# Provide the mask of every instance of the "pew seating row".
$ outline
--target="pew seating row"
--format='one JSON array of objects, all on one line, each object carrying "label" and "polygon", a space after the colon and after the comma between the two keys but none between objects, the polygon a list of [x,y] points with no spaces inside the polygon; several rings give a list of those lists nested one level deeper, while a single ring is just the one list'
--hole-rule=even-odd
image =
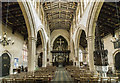
[{"label": "pew seating row", "polygon": [[8,76],[4,78],[2,78],[2,83],[49,83],[55,76],[56,67],[50,66],[48,67],[42,67],[33,72],[24,72],[17,74],[13,74]]},{"label": "pew seating row", "polygon": [[77,83],[118,83],[119,78],[117,77],[101,77],[98,75],[94,74],[94,72],[91,72],[89,69],[76,67],[74,66],[67,66],[66,69],[69,73],[74,81]]}]

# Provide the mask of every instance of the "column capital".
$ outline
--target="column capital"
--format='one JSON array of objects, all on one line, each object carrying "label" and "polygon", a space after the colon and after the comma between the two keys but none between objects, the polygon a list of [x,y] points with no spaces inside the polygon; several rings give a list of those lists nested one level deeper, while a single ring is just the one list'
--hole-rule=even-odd
[{"label": "column capital", "polygon": [[37,38],[33,37],[28,37],[28,40],[32,40],[37,41]]},{"label": "column capital", "polygon": [[91,41],[89,40],[94,40],[95,38],[95,36],[90,36],[86,37],[86,40]]}]

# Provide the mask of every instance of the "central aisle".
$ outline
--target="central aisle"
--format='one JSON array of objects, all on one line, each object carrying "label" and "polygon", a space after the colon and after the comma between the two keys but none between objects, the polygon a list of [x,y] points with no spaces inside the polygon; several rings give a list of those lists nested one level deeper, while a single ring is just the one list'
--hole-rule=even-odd
[{"label": "central aisle", "polygon": [[58,67],[55,73],[55,78],[51,81],[54,82],[66,82],[66,81],[70,83],[73,82],[72,78],[71,77],[67,71],[62,67]]}]

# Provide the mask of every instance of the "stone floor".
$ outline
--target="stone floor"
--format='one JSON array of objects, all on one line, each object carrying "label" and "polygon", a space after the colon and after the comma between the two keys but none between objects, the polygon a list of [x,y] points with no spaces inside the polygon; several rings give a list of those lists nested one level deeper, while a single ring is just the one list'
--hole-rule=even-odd
[{"label": "stone floor", "polygon": [[62,67],[58,67],[55,73],[55,78],[50,82],[54,83],[52,82],[59,83],[74,83],[73,79],[71,77],[67,71]]}]

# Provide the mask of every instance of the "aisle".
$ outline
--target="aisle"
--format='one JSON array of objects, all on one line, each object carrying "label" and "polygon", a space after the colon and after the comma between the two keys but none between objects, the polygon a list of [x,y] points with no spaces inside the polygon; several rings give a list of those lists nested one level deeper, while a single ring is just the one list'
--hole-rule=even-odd
[{"label": "aisle", "polygon": [[74,82],[73,81],[69,74],[64,68],[61,67],[57,68],[57,69],[55,73],[55,78],[51,81],[54,82],[60,82],[65,83],[63,82],[67,83],[65,82],[70,83]]}]

